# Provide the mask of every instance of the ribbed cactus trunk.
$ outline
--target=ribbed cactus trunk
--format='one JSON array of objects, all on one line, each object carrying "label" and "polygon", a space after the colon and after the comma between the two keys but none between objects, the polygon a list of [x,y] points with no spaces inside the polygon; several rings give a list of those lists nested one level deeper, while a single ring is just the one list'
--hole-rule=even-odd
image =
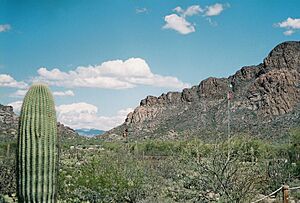
[{"label": "ribbed cactus trunk", "polygon": [[58,153],[57,136],[57,125],[54,101],[51,93],[48,87],[42,84],[35,84],[28,91],[24,99],[21,111],[19,126],[18,149],[18,198],[19,202],[41,203],[56,202],[57,172]]}]

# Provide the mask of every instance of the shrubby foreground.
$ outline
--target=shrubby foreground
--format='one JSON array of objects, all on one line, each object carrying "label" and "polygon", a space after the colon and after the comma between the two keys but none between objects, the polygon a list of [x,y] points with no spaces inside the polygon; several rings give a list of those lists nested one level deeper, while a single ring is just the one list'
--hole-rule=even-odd
[{"label": "shrubby foreground", "polygon": [[[61,141],[61,155],[59,175],[59,202],[66,202],[204,202],[249,202],[256,199],[261,194],[267,194],[275,190],[284,183],[291,186],[300,185],[300,130],[293,130],[285,142],[279,143],[272,141],[252,138],[245,135],[236,135],[229,141],[216,140],[205,143],[196,138],[169,141],[163,140],[153,140],[131,141],[127,140],[111,142],[90,138],[65,139]],[[15,150],[16,144],[6,141],[1,144],[0,181],[0,193],[6,201],[12,201],[15,197],[16,186],[15,182]],[[296,191],[291,194],[293,199],[300,198],[300,193]],[[281,192],[275,198],[280,199]]]}]

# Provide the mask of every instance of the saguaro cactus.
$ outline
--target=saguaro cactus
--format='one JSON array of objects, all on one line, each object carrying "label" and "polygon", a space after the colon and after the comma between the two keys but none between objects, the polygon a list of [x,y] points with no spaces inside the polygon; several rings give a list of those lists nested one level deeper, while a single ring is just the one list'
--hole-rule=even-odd
[{"label": "saguaro cactus", "polygon": [[48,87],[42,84],[35,84],[30,88],[25,97],[22,106],[19,125],[18,148],[18,196],[19,202],[25,202],[48,203],[56,202],[57,172],[58,151],[57,142],[57,122],[53,97]]}]

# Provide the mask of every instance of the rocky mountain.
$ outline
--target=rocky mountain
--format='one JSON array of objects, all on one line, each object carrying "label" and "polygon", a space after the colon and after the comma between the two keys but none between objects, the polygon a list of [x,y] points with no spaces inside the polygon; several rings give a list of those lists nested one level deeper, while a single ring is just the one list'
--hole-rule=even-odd
[{"label": "rocky mountain", "polygon": [[[257,136],[271,137],[282,136],[291,128],[298,127],[300,123],[300,41],[290,41],[279,44],[275,47],[264,60],[261,64],[254,66],[244,66],[233,75],[226,78],[217,78],[211,77],[201,81],[199,85],[184,89],[182,92],[169,92],[158,97],[152,96],[147,96],[133,112],[128,114],[127,118],[123,124],[107,132],[103,137],[118,138],[129,136],[134,138],[157,137],[175,138],[181,136],[206,136],[225,135],[228,130],[228,121],[232,133],[245,133]],[[230,114],[230,118],[228,118],[228,110]],[[230,97],[229,103],[228,96]]]},{"label": "rocky mountain", "polygon": [[64,138],[70,139],[79,136],[79,134],[73,129],[59,122],[57,123],[58,129],[58,135]]},{"label": "rocky mountain", "polygon": [[[0,104],[0,138],[3,139],[14,139],[17,137],[18,125],[19,120],[17,115],[13,112],[13,107],[11,106],[5,106]],[[69,138],[73,138],[80,135],[74,130],[58,122],[57,125],[58,129],[58,133],[61,137],[69,139]]]}]

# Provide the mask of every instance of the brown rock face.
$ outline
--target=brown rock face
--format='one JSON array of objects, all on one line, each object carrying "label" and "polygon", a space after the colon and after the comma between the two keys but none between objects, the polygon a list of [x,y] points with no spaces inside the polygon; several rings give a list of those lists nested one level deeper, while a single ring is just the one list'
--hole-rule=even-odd
[{"label": "brown rock face", "polygon": [[218,79],[220,78],[209,78],[205,80],[204,80],[200,83],[199,88],[200,97],[208,98],[213,99],[220,99],[224,97],[224,93],[228,91],[229,89],[229,85],[230,83],[228,79],[226,78]]},{"label": "brown rock face", "polygon": [[133,113],[130,113],[127,117],[126,121],[128,124],[133,123],[139,123],[143,122],[148,119],[152,119],[156,117],[159,112],[159,108],[153,107],[149,106],[151,107],[140,106],[135,109]]},{"label": "brown rock face", "polygon": [[236,79],[234,80],[239,80],[248,81],[256,77],[257,74],[259,69],[255,66],[247,66],[249,67],[244,67],[240,69],[242,70],[237,71],[235,75],[233,77]]},{"label": "brown rock face", "polygon": [[295,106],[299,103],[300,99],[300,93],[299,84],[300,74],[294,69],[290,70],[286,68],[281,69],[274,69],[266,73],[259,76],[251,86],[249,89],[249,94],[248,98],[253,110],[259,110],[259,113],[263,115],[282,115],[287,113],[293,110]]},{"label": "brown rock face", "polygon": [[129,114],[124,124],[109,131],[107,135],[111,134],[120,135],[126,130],[131,137],[146,137],[170,135],[179,134],[200,136],[209,133],[226,133],[228,121],[227,116],[227,92],[232,92],[234,96],[230,102],[231,120],[231,127],[233,132],[244,132],[260,136],[281,135],[291,128],[300,126],[300,42],[285,42],[275,47],[265,59],[263,63],[256,66],[246,66],[242,68],[233,75],[226,78],[215,78],[211,77],[202,81],[199,85],[184,89],[182,92],[169,92],[158,97],[152,96],[147,96],[133,112]]},{"label": "brown rock face", "polygon": [[280,44],[273,49],[268,56],[264,61],[264,67],[270,69],[270,68],[283,69],[285,68],[290,69],[294,69],[299,72],[300,72],[300,43],[299,41],[297,42],[287,42]]}]

